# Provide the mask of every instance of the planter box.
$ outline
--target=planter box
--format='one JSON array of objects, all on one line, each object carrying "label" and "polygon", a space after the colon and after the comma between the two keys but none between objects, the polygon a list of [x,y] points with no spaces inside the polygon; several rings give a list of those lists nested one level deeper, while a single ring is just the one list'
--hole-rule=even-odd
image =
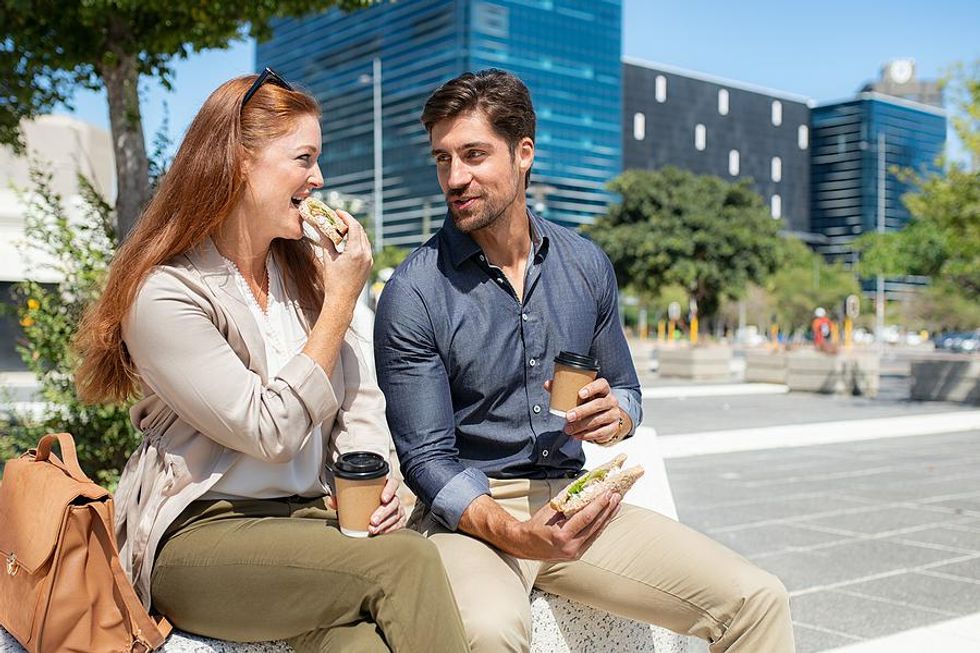
[{"label": "planter box", "polygon": [[911,361],[912,385],[910,395],[912,400],[931,401],[949,401],[980,405],[980,357],[953,357],[946,358]]},{"label": "planter box", "polygon": [[836,355],[829,355],[814,351],[804,350],[788,353],[788,359],[786,383],[792,391],[803,391],[834,394],[859,394],[872,397],[877,395],[879,387],[879,358],[876,354],[864,353],[844,353]]},{"label": "planter box", "polygon": [[746,365],[744,377],[745,382],[756,383],[786,384],[788,371],[788,355],[784,352],[761,350],[748,350],[745,355]]},{"label": "planter box", "polygon": [[724,346],[710,346],[704,347],[669,349],[660,349],[657,354],[658,362],[658,372],[661,377],[674,377],[701,380],[728,380],[732,377],[730,365],[732,360],[732,351],[730,347]]}]

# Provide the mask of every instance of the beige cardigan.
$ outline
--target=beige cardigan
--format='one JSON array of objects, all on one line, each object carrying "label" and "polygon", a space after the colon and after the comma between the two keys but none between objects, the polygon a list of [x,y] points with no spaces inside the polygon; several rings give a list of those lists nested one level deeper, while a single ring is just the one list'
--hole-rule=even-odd
[{"label": "beige cardigan", "polygon": [[[188,505],[209,490],[225,471],[247,456],[270,462],[287,462],[299,450],[317,423],[327,435],[326,453],[333,462],[340,453],[356,449],[371,450],[390,458],[393,450],[385,419],[385,402],[375,378],[369,336],[348,328],[336,366],[329,376],[307,355],[299,353],[274,377],[268,378],[264,344],[259,330],[231,274],[210,239],[197,248],[153,269],[143,284],[123,325],[123,339],[141,377],[143,398],[130,409],[133,422],[144,438],[125,466],[115,497],[117,535],[121,561],[144,604],[150,606],[150,580],[157,547],[165,530]],[[314,315],[299,316],[307,331]]]}]

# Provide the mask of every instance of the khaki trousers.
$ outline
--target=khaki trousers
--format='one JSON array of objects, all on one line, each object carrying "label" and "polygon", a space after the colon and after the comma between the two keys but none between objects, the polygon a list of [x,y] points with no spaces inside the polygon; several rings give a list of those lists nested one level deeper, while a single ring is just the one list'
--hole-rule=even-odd
[{"label": "khaki trousers", "polygon": [[[528,594],[533,587],[634,620],[654,624],[709,641],[711,653],[793,653],[794,645],[788,595],[780,581],[725,547],[675,521],[651,511],[626,504],[581,558],[572,562],[550,563],[514,558],[473,537],[444,529],[422,505],[417,507],[409,524],[436,544],[445,564],[474,653],[528,652],[531,627]],[[491,495],[502,508],[519,520],[525,520],[568,484],[568,480],[491,480]]]},{"label": "khaki trousers", "polygon": [[466,652],[466,636],[436,547],[408,529],[367,539],[348,538],[339,531],[335,512],[325,506],[323,499],[285,499],[194,502],[169,529],[154,566],[151,588],[153,606],[180,629],[205,636],[234,641],[261,641],[285,639],[299,652]]}]

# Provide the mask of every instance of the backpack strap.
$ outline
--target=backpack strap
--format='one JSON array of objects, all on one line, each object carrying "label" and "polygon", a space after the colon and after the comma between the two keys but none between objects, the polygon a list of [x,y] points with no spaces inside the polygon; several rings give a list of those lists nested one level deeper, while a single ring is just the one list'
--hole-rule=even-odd
[{"label": "backpack strap", "polygon": [[163,616],[156,620],[150,617],[134,590],[132,584],[119,563],[115,541],[100,513],[91,506],[96,535],[109,554],[109,562],[119,595],[122,599],[136,638],[133,644],[133,651],[140,651],[141,644],[144,651],[151,651],[161,647],[173,629],[171,625]]}]

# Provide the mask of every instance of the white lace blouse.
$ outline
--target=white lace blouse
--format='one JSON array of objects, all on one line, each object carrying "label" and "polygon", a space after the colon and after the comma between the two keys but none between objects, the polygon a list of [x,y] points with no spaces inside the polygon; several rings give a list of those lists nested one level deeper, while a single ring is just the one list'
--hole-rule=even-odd
[{"label": "white lace blouse", "polygon": [[[284,463],[272,463],[244,457],[226,472],[202,499],[253,498],[257,499],[293,496],[322,496],[330,492],[326,483],[323,433],[317,424],[292,460]],[[284,281],[271,253],[267,257],[268,290],[267,309],[263,312],[246,281],[234,263],[225,258],[225,263],[234,276],[236,283],[264,337],[268,374],[272,377],[306,345],[307,335],[298,316],[298,304],[286,296]]]}]

